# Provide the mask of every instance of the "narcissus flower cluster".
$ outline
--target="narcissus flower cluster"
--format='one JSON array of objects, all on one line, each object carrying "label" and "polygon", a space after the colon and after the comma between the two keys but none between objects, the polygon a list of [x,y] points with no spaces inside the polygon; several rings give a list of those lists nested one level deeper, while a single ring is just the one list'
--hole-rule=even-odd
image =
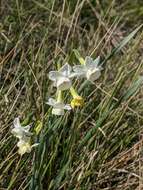
[{"label": "narcissus flower cluster", "polygon": [[[65,110],[70,111],[70,110],[75,108],[76,107],[80,107],[84,105],[84,99],[77,92],[73,86],[73,82],[74,78],[85,78],[85,79],[93,82],[97,80],[100,77],[102,68],[99,64],[100,60],[100,57],[98,57],[94,60],[89,56],[88,56],[84,59],[80,57],[79,59],[80,65],[76,65],[72,67],[67,63],[60,68],[59,70],[55,71],[50,71],[49,74],[49,79],[53,82],[53,86],[57,89],[55,98],[49,98],[48,102],[45,103],[52,107],[52,114],[60,116],[65,114]],[[24,126],[21,125],[18,117],[14,119],[12,133],[18,140],[17,146],[18,148],[18,153],[21,155],[31,152],[32,148],[38,145],[37,143],[31,145],[31,138],[32,134],[30,131],[30,125]],[[64,95],[63,91],[68,91],[71,95],[72,98],[70,104],[66,103],[64,103],[64,100],[63,95]]]},{"label": "narcissus flower cluster", "polygon": [[[57,89],[57,99],[49,98],[47,104],[53,107],[52,112],[52,114],[57,115],[64,115],[64,110],[71,110],[72,108],[79,107],[84,105],[84,101],[82,97],[77,93],[72,84],[74,78],[77,77],[78,79],[81,78],[87,78],[85,79],[93,82],[99,78],[101,74],[102,67],[99,65],[100,59],[100,57],[98,57],[94,60],[89,56],[88,55],[85,59],[85,61],[82,57],[79,61],[80,61],[80,65],[76,65],[72,67],[67,63],[61,67],[58,71],[50,71],[49,74],[49,78],[52,82],[53,80],[53,87],[54,85]],[[73,98],[71,101],[70,105],[63,102],[62,93],[64,91],[65,91],[68,90],[71,94]]]}]

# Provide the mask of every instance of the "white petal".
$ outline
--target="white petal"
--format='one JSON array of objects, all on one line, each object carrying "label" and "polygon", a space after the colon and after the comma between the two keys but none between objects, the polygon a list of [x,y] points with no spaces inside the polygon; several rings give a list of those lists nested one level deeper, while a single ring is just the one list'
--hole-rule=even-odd
[{"label": "white petal", "polygon": [[38,143],[34,143],[31,147],[31,148],[36,147],[40,144]]},{"label": "white petal", "polygon": [[64,109],[53,108],[52,110],[52,114],[57,115],[64,115]]},{"label": "white petal", "polygon": [[54,108],[59,109],[63,109],[64,108],[64,104],[61,102],[57,102],[55,106],[54,107]]},{"label": "white petal", "polygon": [[69,106],[68,104],[64,106],[64,109],[67,110],[71,110],[72,109],[70,105]]},{"label": "white petal", "polygon": [[19,140],[17,144],[18,147],[23,146],[21,145],[25,144],[25,141],[21,140]]},{"label": "white petal", "polygon": [[23,130],[20,128],[13,128],[11,131],[12,134],[16,137],[20,139],[23,138]]},{"label": "white petal", "polygon": [[31,137],[33,133],[25,131],[24,130],[23,137],[23,138],[27,138]]},{"label": "white petal", "polygon": [[28,126],[24,126],[23,128],[25,132],[29,132],[29,131],[31,127],[30,125],[26,125]]},{"label": "white petal", "polygon": [[53,107],[53,108],[62,109],[64,108],[64,104],[62,102],[58,102],[54,99],[53,98],[49,98],[48,102],[45,103],[47,104]]},{"label": "white petal", "polygon": [[21,128],[21,126],[19,118],[18,117],[14,119],[13,124],[15,128]]},{"label": "white petal", "polygon": [[85,64],[88,69],[92,68],[93,66],[94,61],[93,60],[90,56],[86,56],[85,60]]},{"label": "white petal", "polygon": [[49,79],[53,81],[59,80],[57,79],[62,75],[57,71],[50,71],[49,74]]},{"label": "white petal", "polygon": [[94,65],[98,67],[98,66],[100,62],[100,56],[99,56],[93,61],[94,63]]},{"label": "white petal", "polygon": [[101,66],[99,66],[100,58],[100,56],[98,56],[94,61],[92,58],[88,57],[86,57],[86,61],[85,65],[86,63],[86,68],[91,70],[96,69],[96,68],[101,70]]},{"label": "white petal", "polygon": [[71,66],[67,63],[61,67],[59,71],[62,75],[68,77],[70,74],[72,70]]},{"label": "white petal", "polygon": [[55,99],[51,98],[49,98],[48,102],[45,103],[51,106],[55,106],[56,102],[57,103]]},{"label": "white petal", "polygon": [[61,90],[62,91],[66,90],[70,88],[72,84],[70,79],[65,77],[60,77],[58,81],[57,82],[57,86],[58,90]]},{"label": "white petal", "polygon": [[86,74],[87,79],[91,81],[95,81],[96,80],[100,77],[101,73],[100,69],[97,68],[93,70],[88,70]]}]

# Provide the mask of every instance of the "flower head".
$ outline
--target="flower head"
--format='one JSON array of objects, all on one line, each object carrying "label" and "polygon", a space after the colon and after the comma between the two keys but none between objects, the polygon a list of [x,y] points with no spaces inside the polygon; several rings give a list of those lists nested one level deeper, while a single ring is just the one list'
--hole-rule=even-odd
[{"label": "flower head", "polygon": [[98,65],[100,61],[100,57],[96,57],[98,58],[94,60],[90,57],[88,55],[85,59],[85,60],[84,64],[74,66],[73,68],[74,72],[78,75],[76,76],[85,77],[88,79],[86,80],[94,81],[98,79],[100,77],[101,73],[102,67]]},{"label": "flower head", "polygon": [[19,139],[18,143],[17,144],[18,149],[19,147],[18,152],[21,156],[22,155],[27,152],[27,153],[31,152],[32,148],[38,145],[37,143],[36,143],[32,145],[31,146],[30,141],[32,133],[29,132],[30,128],[30,125],[24,127],[22,126],[21,125],[18,117],[16,118],[15,118],[13,123],[14,127],[11,131],[12,134]]},{"label": "flower head", "polygon": [[56,100],[52,98],[49,98],[49,99],[47,103],[49,105],[53,107],[52,112],[52,114],[57,115],[64,115],[64,110],[71,110],[71,106],[67,104],[65,104],[61,101]]},{"label": "flower head", "polygon": [[71,107],[73,108],[78,107],[82,107],[84,104],[84,99],[80,96],[78,94],[74,88],[72,86],[70,89],[71,94],[73,97],[72,101],[71,102]]},{"label": "flower head", "polygon": [[66,64],[62,66],[59,70],[60,71],[53,71],[49,72],[49,79],[53,81],[54,82],[54,86],[56,86],[58,90],[62,90],[62,91],[66,90],[70,88],[72,84],[71,80],[75,75],[76,74],[72,73],[72,69],[70,65],[67,62]]},{"label": "flower head", "polygon": [[84,101],[82,97],[80,96],[76,96],[78,97],[73,98],[71,102],[71,107],[73,108],[78,107],[82,107],[84,105]]},{"label": "flower head", "polygon": [[18,152],[21,156],[22,155],[26,153],[30,153],[33,147],[35,147],[39,144],[37,143],[36,143],[32,145],[30,143],[30,139],[30,138],[26,140],[28,141],[25,141],[21,139],[19,141],[17,144],[18,149],[19,147]]},{"label": "flower head", "polygon": [[18,117],[14,119],[13,123],[14,127],[11,131],[12,134],[16,137],[20,139],[26,138],[31,136],[32,134],[33,133],[29,132],[30,128],[30,125],[24,126],[26,127],[21,126],[20,122]]},{"label": "flower head", "polygon": [[26,152],[29,153],[30,153],[32,148],[29,142],[28,141],[20,140],[19,141],[17,144],[18,149],[19,147],[18,152],[21,156],[22,155],[26,153]]}]

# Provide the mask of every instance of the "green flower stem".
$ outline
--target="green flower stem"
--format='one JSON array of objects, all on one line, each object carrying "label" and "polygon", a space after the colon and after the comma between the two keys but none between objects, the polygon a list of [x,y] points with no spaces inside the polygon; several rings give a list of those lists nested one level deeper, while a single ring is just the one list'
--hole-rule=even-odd
[{"label": "green flower stem", "polygon": [[60,89],[57,93],[57,102],[62,102],[62,91]]},{"label": "green flower stem", "polygon": [[73,85],[70,89],[71,94],[73,97],[74,98],[78,97],[79,96],[75,89],[74,90]]}]

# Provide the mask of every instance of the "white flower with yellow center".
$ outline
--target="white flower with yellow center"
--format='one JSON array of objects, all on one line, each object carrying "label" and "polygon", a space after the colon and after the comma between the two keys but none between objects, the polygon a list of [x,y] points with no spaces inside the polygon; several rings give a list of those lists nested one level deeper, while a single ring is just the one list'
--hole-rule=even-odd
[{"label": "white flower with yellow center", "polygon": [[27,153],[31,152],[32,148],[38,145],[38,143],[36,143],[32,145],[31,146],[30,141],[32,133],[30,131],[29,133],[30,127],[30,125],[24,126],[26,127],[21,126],[19,119],[20,118],[15,118],[13,123],[14,127],[11,131],[12,134],[19,139],[18,144],[17,142],[18,149],[19,147],[18,152],[21,156],[22,155],[27,152]]},{"label": "white flower with yellow center", "polygon": [[38,145],[38,143],[36,143],[32,145],[30,143],[30,138],[26,140],[27,141],[20,139],[19,142],[17,144],[18,149],[19,147],[18,152],[21,156],[22,155],[26,153],[30,153],[33,147],[39,146]]},{"label": "white flower with yellow center", "polygon": [[100,57],[96,57],[98,58],[94,60],[89,56],[88,56],[85,58],[85,62],[83,64],[74,66],[73,69],[73,71],[78,75],[76,76],[85,77],[88,78],[86,79],[93,82],[99,78],[101,74],[102,67],[100,65],[99,67]]},{"label": "white flower with yellow center", "polygon": [[53,81],[54,82],[54,86],[56,86],[58,90],[62,90],[63,91],[69,89],[71,87],[72,83],[71,79],[76,75],[73,72],[72,74],[72,69],[70,65],[67,63],[58,70],[60,71],[53,71],[49,72],[49,79]]},{"label": "white flower with yellow center", "polygon": [[[19,147],[18,152],[21,156],[22,155],[26,153],[26,152],[29,153],[31,152],[32,146],[31,146],[29,141],[19,140],[19,142],[17,144],[18,149]],[[30,139],[29,138],[29,140],[30,140]]]},{"label": "white flower with yellow center", "polygon": [[71,110],[72,109],[70,105],[68,104],[64,104],[62,101],[61,95],[61,91],[58,92],[58,96],[57,100],[53,99],[54,98],[49,98],[48,102],[45,103],[53,107],[52,112],[52,114],[57,115],[64,115],[64,110]]}]

